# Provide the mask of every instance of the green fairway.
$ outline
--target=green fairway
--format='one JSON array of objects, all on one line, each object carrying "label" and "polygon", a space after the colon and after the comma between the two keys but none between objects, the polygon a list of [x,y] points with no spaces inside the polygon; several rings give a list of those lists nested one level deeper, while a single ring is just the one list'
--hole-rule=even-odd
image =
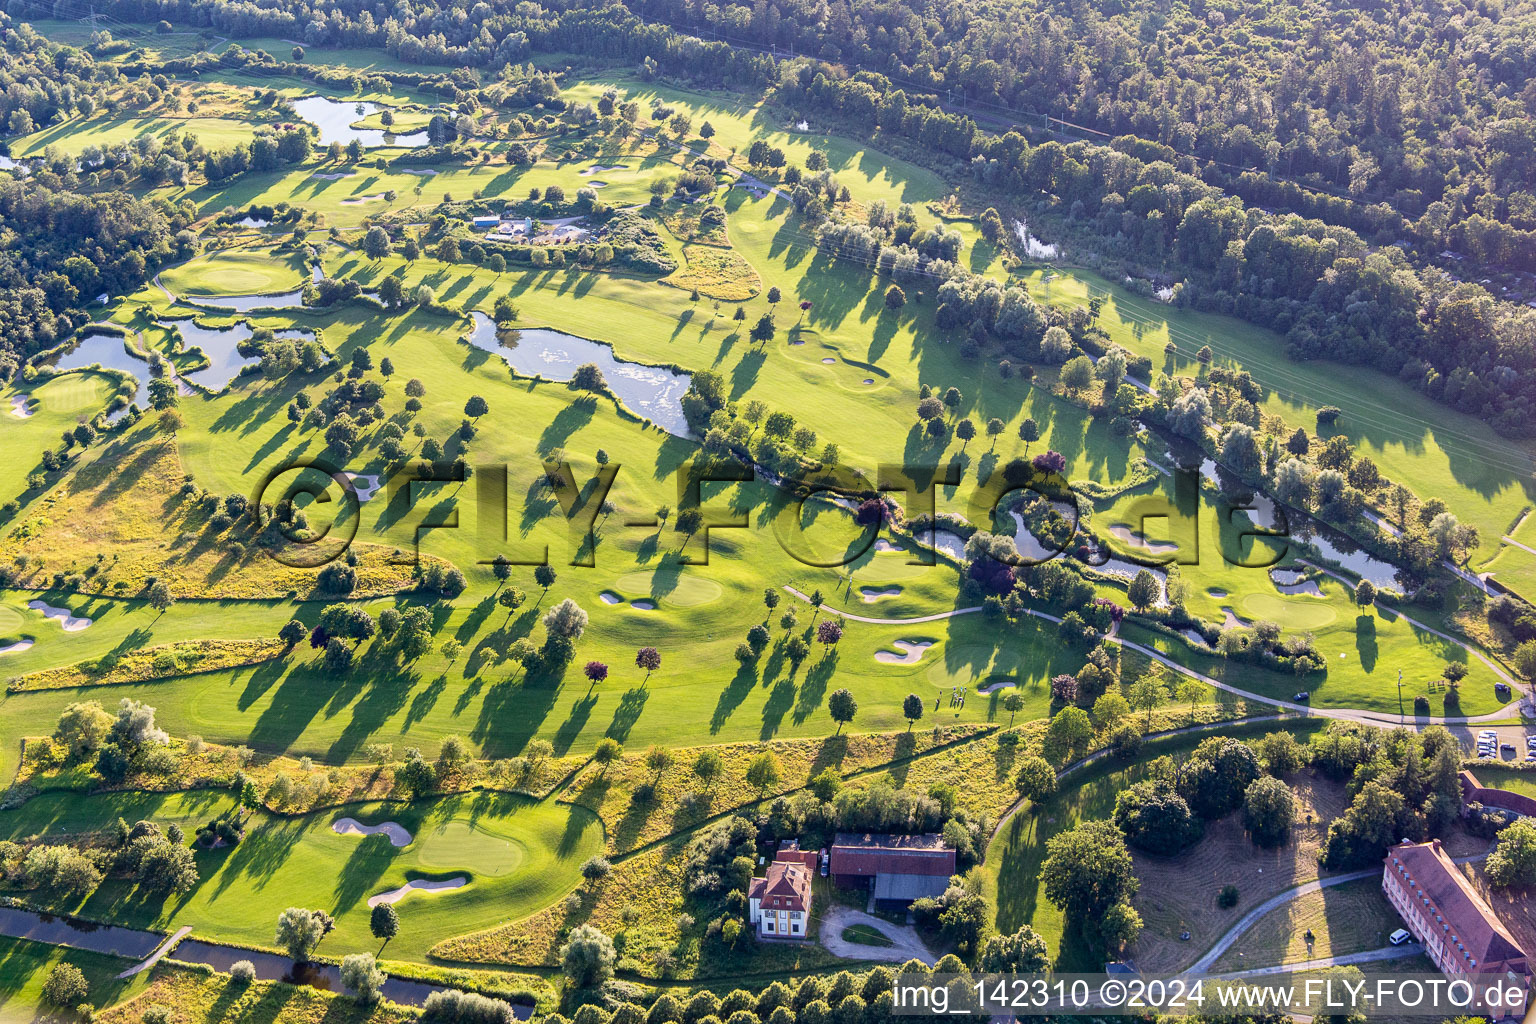
[{"label": "green fairway", "polygon": [[[336,931],[325,940],[325,952],[334,956],[378,947],[368,933],[369,897],[399,888],[414,879],[468,878],[462,889],[406,895],[398,904],[402,930],[388,948],[394,958],[419,959],[442,935],[472,930],[525,915],[556,900],[580,881],[579,864],[602,848],[602,826],[593,814],[579,807],[486,792],[407,805],[395,803],[348,806],[290,819],[259,813],[246,824],[247,835],[235,848],[198,851],[201,880],[192,893],[166,899],[113,880],[71,910],[85,917],[168,931],[189,924],[199,938],[271,947],[277,916],[290,905],[324,910],[337,919]],[[227,794],[207,791],[162,796],[106,794],[88,797],[67,793],[38,796],[15,811],[0,812],[0,835],[12,839],[104,829],[119,817],[180,824],[187,833],[233,806]],[[393,820],[412,833],[412,843],[395,848],[386,837],[337,834],[331,825],[343,816],[370,824]]]}]

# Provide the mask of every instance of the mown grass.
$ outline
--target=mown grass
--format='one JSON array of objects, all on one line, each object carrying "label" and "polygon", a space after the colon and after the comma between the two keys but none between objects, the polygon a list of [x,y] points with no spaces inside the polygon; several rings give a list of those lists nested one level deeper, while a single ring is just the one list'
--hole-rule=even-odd
[{"label": "mown grass", "polygon": [[[551,904],[579,882],[579,864],[601,848],[602,827],[590,812],[513,795],[479,792],[414,803],[361,804],[290,818],[258,812],[246,824],[246,836],[236,847],[195,851],[201,878],[191,893],[165,898],[121,880],[109,880],[78,904],[54,907],[88,918],[163,930],[190,924],[202,938],[270,948],[277,918],[290,905],[324,910],[337,919],[336,929],[324,941],[322,952],[333,956],[379,949],[369,931],[367,898],[417,878],[469,877],[464,888],[431,895],[409,894],[398,905],[402,928],[387,950],[393,958],[418,959],[444,935],[492,924]],[[0,834],[12,839],[78,834],[106,829],[119,817],[180,824],[187,833],[233,805],[227,790],[168,794],[42,794],[0,815]],[[331,824],[344,815],[369,823],[393,819],[412,833],[413,842],[397,849],[383,836],[337,835]]]}]

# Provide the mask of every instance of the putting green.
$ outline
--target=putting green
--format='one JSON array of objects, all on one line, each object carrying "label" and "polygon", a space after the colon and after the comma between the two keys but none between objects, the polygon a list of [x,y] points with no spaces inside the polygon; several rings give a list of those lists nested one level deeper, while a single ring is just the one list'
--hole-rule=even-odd
[{"label": "putting green", "polygon": [[1268,620],[1278,623],[1286,629],[1315,629],[1336,621],[1338,612],[1321,598],[1308,601],[1260,593],[1247,596],[1241,599],[1241,607],[1251,618]]},{"label": "putting green", "polygon": [[302,287],[303,263],[295,257],[284,257],[264,249],[221,253],[165,270],[160,275],[161,284],[175,294],[219,295],[262,294],[291,291]]},{"label": "putting green", "polygon": [[20,611],[8,605],[0,605],[0,636],[4,636],[21,625],[23,621],[23,617]]},{"label": "putting green", "polygon": [[486,823],[452,819],[416,837],[418,864],[425,869],[450,870],[469,867],[476,876],[498,876],[507,874],[519,868],[527,859],[527,848],[518,840],[497,830]]},{"label": "putting green", "polygon": [[714,581],[685,575],[658,584],[655,574],[645,573],[630,573],[615,580],[615,586],[621,593],[639,595],[643,599],[654,599],[675,607],[693,607],[713,602],[723,595],[723,588]]}]

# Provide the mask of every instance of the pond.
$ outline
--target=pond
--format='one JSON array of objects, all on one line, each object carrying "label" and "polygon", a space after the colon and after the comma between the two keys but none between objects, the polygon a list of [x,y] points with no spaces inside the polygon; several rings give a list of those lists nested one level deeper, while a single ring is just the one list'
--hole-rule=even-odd
[{"label": "pond", "polygon": [[[68,372],[86,369],[97,363],[103,369],[122,371],[129,375],[134,383],[134,390],[128,401],[130,405],[140,400],[144,392],[144,380],[150,375],[147,362],[128,353],[125,338],[115,335],[95,331],[84,334],[75,348],[54,361],[53,368],[58,372]],[[107,422],[115,423],[127,413],[127,406],[107,416]]]},{"label": "pond", "polygon": [[396,136],[382,130],[352,128],[354,123],[383,109],[379,104],[352,100],[342,101],[320,96],[308,96],[291,102],[297,116],[316,125],[319,130],[319,146],[326,147],[335,142],[345,145],[355,139],[366,147],[390,146],[404,148],[419,148],[428,145],[426,130]]},{"label": "pond", "polygon": [[[279,293],[243,295],[212,295],[184,294],[179,296],[180,300],[192,304],[214,308],[245,312],[268,309],[288,309],[302,306],[303,289]],[[320,262],[316,261],[311,272],[312,281],[317,282],[324,279],[324,270]]]},{"label": "pond", "polygon": [[[260,363],[259,357],[248,357],[240,354],[238,346],[252,336],[252,329],[244,323],[221,329],[201,326],[191,320],[161,322],[161,327],[178,329],[183,340],[183,351],[198,347],[208,358],[210,365],[201,369],[177,373],[181,378],[194,382],[211,391],[219,391],[229,385],[245,366]],[[283,330],[274,332],[277,337],[308,341],[310,335],[299,330]]]},{"label": "pond", "polygon": [[94,923],[64,916],[6,907],[0,909],[0,935],[137,959],[146,957],[164,941],[164,936],[151,932]]},{"label": "pond", "polygon": [[691,436],[680,402],[691,383],[691,376],[666,369],[618,359],[610,346],[546,328],[511,331],[506,342],[498,338],[495,322],[480,312],[472,312],[473,328],[465,339],[475,347],[500,356],[520,375],[556,381],[569,381],[580,364],[595,363],[611,391],[627,409],[650,420],[668,432],[680,437]]}]

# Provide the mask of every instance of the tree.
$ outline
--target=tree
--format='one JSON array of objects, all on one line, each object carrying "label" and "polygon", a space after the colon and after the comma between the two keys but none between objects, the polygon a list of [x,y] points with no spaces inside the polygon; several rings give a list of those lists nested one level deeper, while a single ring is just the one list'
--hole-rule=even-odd
[{"label": "tree", "polygon": [[828,710],[834,721],[838,723],[837,733],[839,734],[843,725],[852,721],[857,710],[857,704],[851,692],[845,688],[840,688],[832,693],[828,699]]},{"label": "tree", "polygon": [[535,582],[546,592],[556,582],[557,574],[553,567],[547,564],[541,564],[535,568],[534,572]]},{"label": "tree", "polygon": [[746,774],[746,780],[761,794],[777,784],[781,780],[782,774],[779,759],[770,751],[764,751],[753,758],[748,767]]},{"label": "tree", "polygon": [[962,450],[968,445],[969,440],[974,439],[977,433],[975,424],[968,418],[962,420],[955,426],[956,434],[962,441]]},{"label": "tree", "polygon": [[1365,608],[1375,604],[1377,593],[1374,585],[1369,579],[1361,579],[1355,589],[1354,598],[1357,606]]},{"label": "tree", "polygon": [[697,757],[692,768],[693,774],[705,783],[706,787],[710,787],[723,771],[724,765],[723,759],[719,752],[711,748],[705,748]]},{"label": "tree", "polygon": [[297,962],[305,962],[314,949],[329,930],[332,923],[330,917],[324,912],[295,907],[290,907],[281,914],[277,925],[274,942],[288,952],[291,958]]},{"label": "tree", "polygon": [[594,883],[608,876],[612,870],[612,863],[600,855],[595,855],[583,863],[580,870],[584,879],[590,883]]},{"label": "tree", "polygon": [[357,1002],[364,1005],[371,1005],[379,1000],[383,986],[387,980],[387,976],[378,966],[373,954],[364,952],[345,955],[340,968],[340,979],[343,986],[353,993]]},{"label": "tree", "polygon": [[482,417],[488,413],[488,404],[482,396],[476,395],[472,395],[467,401],[465,407],[465,415],[474,418]]},{"label": "tree", "polygon": [[1093,729],[1086,712],[1074,705],[1066,705],[1056,713],[1047,729],[1045,747],[1059,763],[1070,758],[1080,750],[1093,736]]},{"label": "tree", "polygon": [[771,313],[764,313],[749,331],[749,337],[752,342],[759,343],[765,343],[772,340],[776,333],[776,327]]},{"label": "tree", "polygon": [[1007,426],[1001,418],[993,417],[988,419],[985,427],[987,435],[991,440],[991,449],[995,449],[997,437],[1001,435]]},{"label": "tree", "polygon": [[810,779],[808,786],[817,799],[823,803],[831,803],[841,789],[843,784],[841,776],[834,766],[829,765]]},{"label": "tree", "polygon": [[377,261],[389,253],[389,237],[387,233],[382,227],[374,226],[368,230],[363,241],[363,250],[370,260]]},{"label": "tree", "polygon": [[1065,363],[1060,372],[1060,380],[1063,387],[1069,394],[1081,392],[1091,385],[1093,378],[1093,362],[1086,356],[1078,356]]},{"label": "tree", "polygon": [[593,761],[598,764],[605,775],[608,767],[622,756],[623,750],[622,745],[616,740],[611,737],[605,737],[596,744],[593,755]]},{"label": "tree", "polygon": [[888,289],[884,297],[884,303],[887,308],[894,311],[902,308],[906,302],[906,297],[904,292],[897,284],[892,284]]},{"label": "tree", "polygon": [[1494,885],[1505,888],[1516,887],[1526,888],[1536,884],[1536,819],[1521,817],[1500,832],[1496,840],[1495,848],[1487,859],[1486,870],[1490,880]]},{"label": "tree", "polygon": [[1040,432],[1037,422],[1032,418],[1026,418],[1020,425],[1018,429],[1019,438],[1025,442],[1025,453],[1027,456],[1029,445],[1040,439]]},{"label": "tree", "polygon": [[646,678],[648,681],[649,675],[661,666],[662,657],[658,649],[654,647],[642,647],[637,652],[635,662],[638,667],[646,670]]},{"label": "tree", "polygon": [[1115,825],[1125,836],[1127,842],[1148,853],[1160,856],[1172,856],[1198,841],[1203,833],[1203,825],[1169,781],[1158,779],[1138,782],[1118,794],[1113,819]]},{"label": "tree", "polygon": [[690,537],[703,527],[703,516],[701,510],[696,507],[689,507],[678,512],[674,528],[677,532],[681,532]]},{"label": "tree", "polygon": [[1146,711],[1146,727],[1151,728],[1151,712],[1161,704],[1167,696],[1167,692],[1162,682],[1154,676],[1148,675],[1137,680],[1130,686],[1127,694],[1129,703],[1132,708]]},{"label": "tree", "polygon": [[373,907],[370,913],[370,930],[373,936],[386,943],[398,934],[399,924],[399,915],[392,903],[379,903]]},{"label": "tree", "polygon": [[1198,704],[1206,695],[1206,689],[1205,685],[1193,679],[1186,678],[1179,683],[1174,696],[1179,702],[1188,702],[1191,708],[1191,722],[1193,723],[1195,715],[1195,709]]},{"label": "tree", "polygon": [[89,993],[89,987],[83,972],[71,963],[59,963],[49,972],[43,988],[44,998],[52,1005],[66,1009],[73,1009],[85,1001]]},{"label": "tree", "polygon": [[1001,703],[1002,709],[1010,714],[1010,726],[1012,725],[1017,713],[1024,708],[1024,699],[1015,687],[1002,696]]},{"label": "tree", "polygon": [[405,760],[394,768],[393,775],[395,789],[408,796],[415,797],[431,792],[435,788],[437,781],[436,769],[425,758],[419,750],[413,748],[408,752]]},{"label": "tree", "polygon": [[561,970],[577,988],[590,988],[602,984],[612,976],[616,957],[614,945],[609,936],[591,924],[581,924],[572,930],[567,941],[560,949]]},{"label": "tree", "polygon": [[598,660],[591,660],[586,663],[583,669],[584,674],[594,686],[607,678],[608,672],[608,665]]},{"label": "tree", "polygon": [[149,606],[155,610],[158,614],[162,614],[174,604],[174,599],[167,584],[163,581],[156,581],[148,590],[146,595]]},{"label": "tree", "polygon": [[1046,943],[1031,927],[1025,925],[1011,935],[991,935],[983,942],[977,955],[977,966],[982,972],[990,974],[1034,974],[1047,972],[1051,966]]},{"label": "tree", "polygon": [[115,721],[114,717],[103,709],[96,700],[68,704],[60,716],[53,734],[54,741],[65,747],[72,762],[79,762],[95,754],[108,739]]},{"label": "tree", "polygon": [[1285,844],[1295,820],[1296,808],[1294,796],[1286,784],[1274,776],[1266,775],[1252,782],[1245,791],[1243,800],[1244,824],[1255,844],[1262,847],[1275,847]]},{"label": "tree", "polygon": [[1161,588],[1156,577],[1153,573],[1146,569],[1139,569],[1129,585],[1127,595],[1133,606],[1139,611],[1144,611],[1156,603],[1161,598]]},{"label": "tree", "polygon": [[1057,777],[1055,771],[1043,757],[1031,756],[1022,760],[1015,775],[1015,786],[1020,795],[1038,807],[1044,799],[1055,793],[1057,786]]},{"label": "tree", "polygon": [[543,620],[547,632],[550,638],[562,644],[572,644],[582,636],[588,622],[588,614],[572,599],[566,598],[547,613]]},{"label": "tree", "polygon": [[1047,844],[1047,854],[1040,870],[1047,898],[1071,919],[1086,922],[1101,920],[1110,909],[1134,896],[1138,888],[1131,857],[1120,831],[1112,821],[1094,819],[1052,837]]},{"label": "tree", "polygon": [[903,701],[903,715],[909,722],[909,730],[910,732],[916,721],[922,718],[925,708],[925,701],[917,694],[911,692]]},{"label": "tree", "polygon": [[509,620],[511,615],[525,600],[525,596],[520,589],[509,587],[501,591],[497,596],[497,604],[507,609]]}]

